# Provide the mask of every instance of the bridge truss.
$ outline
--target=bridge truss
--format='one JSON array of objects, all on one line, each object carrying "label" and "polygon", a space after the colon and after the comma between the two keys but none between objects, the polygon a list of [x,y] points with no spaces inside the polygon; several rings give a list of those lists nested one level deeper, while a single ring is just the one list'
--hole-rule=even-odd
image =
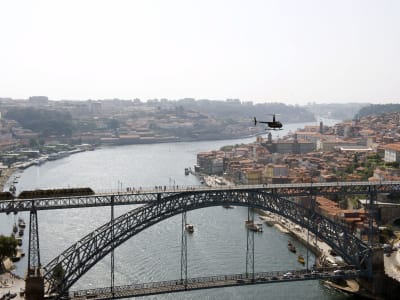
[{"label": "bridge truss", "polygon": [[112,200],[114,205],[121,205],[144,204],[159,200],[163,198],[183,192],[199,192],[233,190],[270,191],[281,197],[316,196],[351,195],[370,195],[372,191],[377,194],[382,193],[400,192],[400,181],[385,181],[381,182],[344,182],[322,183],[282,184],[256,185],[247,186],[243,185],[225,187],[225,186],[212,188],[201,186],[194,186],[182,187],[179,189],[172,188],[135,190],[130,192],[109,193],[79,196],[26,199],[17,198],[9,200],[4,200],[0,201],[0,213],[15,213],[23,211],[42,210],[47,210],[90,207],[111,206]]},{"label": "bridge truss", "polygon": [[[95,264],[114,249],[133,236],[145,229],[165,219],[190,210],[211,206],[228,205],[244,206],[263,209],[280,215],[306,228],[330,246],[350,264],[355,266],[359,270],[367,270],[370,277],[373,271],[370,262],[373,230],[371,218],[369,234],[371,238],[367,244],[356,238],[346,226],[337,224],[317,213],[312,209],[307,209],[290,200],[295,197],[302,196],[313,198],[320,195],[326,196],[349,195],[365,195],[369,200],[370,215],[373,211],[373,207],[377,194],[382,193],[400,192],[400,181],[385,181],[383,182],[351,182],[284,184],[218,187],[214,188],[199,186],[194,186],[179,188],[160,188],[137,190],[124,193],[114,193],[67,197],[38,198],[34,199],[16,199],[0,201],[0,213],[27,211],[34,215],[31,227],[29,257],[32,257],[33,267],[40,266],[37,221],[37,211],[45,210],[105,206],[140,204],[145,204],[115,219],[112,212],[111,221],[100,227],[70,247],[52,261],[44,268],[47,294],[54,293],[61,295],[67,291],[73,284]],[[249,275],[254,257],[251,257],[252,239],[248,235],[246,263],[246,274]],[[182,263],[181,270],[181,279],[188,280],[185,270],[186,266]],[[183,263],[186,259],[183,244],[181,256]],[[111,290],[115,282],[112,273],[111,282]]]},{"label": "bridge truss", "polygon": [[[130,211],[95,230],[70,247],[44,267],[45,271],[44,277],[47,289],[46,294],[55,293],[61,295],[67,292],[72,285],[95,264],[112,251],[113,248],[118,246],[143,230],[163,220],[188,211],[213,206],[229,205],[244,206],[266,210],[284,217],[306,228],[332,247],[338,255],[342,256],[346,262],[360,270],[365,270],[369,268],[369,259],[371,255],[371,247],[353,235],[347,227],[336,223],[315,212],[300,205],[280,195],[276,189],[224,189],[212,190],[185,191],[178,193],[166,195]],[[64,272],[62,278],[54,276],[54,271],[61,267]]]}]

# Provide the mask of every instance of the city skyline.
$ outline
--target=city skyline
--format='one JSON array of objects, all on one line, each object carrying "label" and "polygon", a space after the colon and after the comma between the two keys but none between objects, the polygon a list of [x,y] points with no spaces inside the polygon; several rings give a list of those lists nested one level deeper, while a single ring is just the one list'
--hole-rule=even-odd
[{"label": "city skyline", "polygon": [[231,98],[255,102],[282,102],[288,104],[347,102],[394,103],[400,102],[400,59],[397,54],[400,50],[400,3],[396,1],[336,1],[332,2],[312,1],[181,1],[177,0],[163,1],[44,1],[14,1],[0,4],[0,31],[2,38],[0,83],[0,97],[23,98],[42,94],[53,100],[75,100],[120,98],[125,99],[139,98],[143,101],[155,98],[179,99],[186,98],[221,100]]}]

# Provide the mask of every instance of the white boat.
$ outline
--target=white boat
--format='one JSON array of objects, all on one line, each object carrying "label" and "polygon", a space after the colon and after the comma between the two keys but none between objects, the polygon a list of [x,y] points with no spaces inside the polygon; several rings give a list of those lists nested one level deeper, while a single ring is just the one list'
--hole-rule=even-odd
[{"label": "white boat", "polygon": [[23,228],[27,227],[26,226],[26,225],[23,219],[19,218],[18,221],[18,227]]},{"label": "white boat", "polygon": [[263,228],[261,223],[255,223],[251,220],[247,220],[246,222],[245,220],[246,227],[250,230],[257,232],[263,232]]},{"label": "white boat", "polygon": [[193,233],[194,232],[194,228],[193,224],[187,224],[186,223],[185,228],[189,233]]}]

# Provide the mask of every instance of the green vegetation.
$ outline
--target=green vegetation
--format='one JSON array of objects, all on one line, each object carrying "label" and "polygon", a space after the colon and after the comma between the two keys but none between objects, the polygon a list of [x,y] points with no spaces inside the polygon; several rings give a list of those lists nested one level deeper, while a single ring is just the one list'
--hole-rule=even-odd
[{"label": "green vegetation", "polygon": [[228,146],[224,146],[220,148],[220,151],[228,152],[233,150],[232,149],[235,147],[231,145],[226,145]]},{"label": "green vegetation", "polygon": [[279,114],[279,120],[285,123],[293,123],[300,122],[315,121],[314,115],[303,107],[291,105],[287,105],[282,103],[263,103],[252,105],[241,104],[240,102],[234,101],[202,100],[184,99],[177,102],[178,105],[182,106],[185,111],[196,111],[203,114],[211,116],[220,120],[225,121],[229,124],[233,122],[237,122],[240,120],[246,120],[251,126],[251,120],[254,116],[260,119],[269,119],[271,114]]},{"label": "green vegetation", "polygon": [[341,120],[349,120],[353,119],[357,112],[364,107],[370,105],[366,103],[334,103],[326,104],[309,103],[304,108],[313,113],[314,115],[327,118],[331,118]]},{"label": "green vegetation", "polygon": [[15,255],[16,253],[17,242],[15,238],[13,237],[9,237],[1,235],[0,236],[0,271],[2,268],[2,262],[5,257],[11,257]]},{"label": "green vegetation", "polygon": [[65,271],[61,263],[58,263],[55,267],[53,271],[53,277],[57,282],[61,282],[65,275]]},{"label": "green vegetation", "polygon": [[345,172],[339,171],[335,174],[338,178],[347,179],[348,175],[355,174],[360,176],[362,180],[368,180],[368,178],[372,177],[375,169],[378,168],[384,169],[392,163],[385,163],[378,154],[375,154],[364,157],[361,157],[355,153],[352,164],[347,167],[344,171]]},{"label": "green vegetation", "polygon": [[38,109],[31,107],[25,108],[12,108],[5,114],[5,118],[16,120],[23,128],[31,130],[40,133],[41,136],[46,137],[51,135],[62,136],[71,136],[73,129],[73,124],[72,117],[70,113],[56,110]]},{"label": "green vegetation", "polygon": [[366,107],[361,108],[357,114],[356,113],[356,118],[360,118],[371,115],[379,115],[385,113],[387,113],[400,112],[400,104],[373,104],[375,105],[370,105]]}]

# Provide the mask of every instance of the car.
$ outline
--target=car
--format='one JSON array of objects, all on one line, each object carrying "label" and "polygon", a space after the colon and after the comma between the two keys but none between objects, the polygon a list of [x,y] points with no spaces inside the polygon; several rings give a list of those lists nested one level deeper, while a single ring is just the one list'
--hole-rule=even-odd
[{"label": "car", "polygon": [[283,278],[292,278],[293,277],[293,273],[289,272],[288,272],[284,274],[283,273]]},{"label": "car", "polygon": [[339,269],[333,271],[334,275],[345,275],[344,271]]}]

